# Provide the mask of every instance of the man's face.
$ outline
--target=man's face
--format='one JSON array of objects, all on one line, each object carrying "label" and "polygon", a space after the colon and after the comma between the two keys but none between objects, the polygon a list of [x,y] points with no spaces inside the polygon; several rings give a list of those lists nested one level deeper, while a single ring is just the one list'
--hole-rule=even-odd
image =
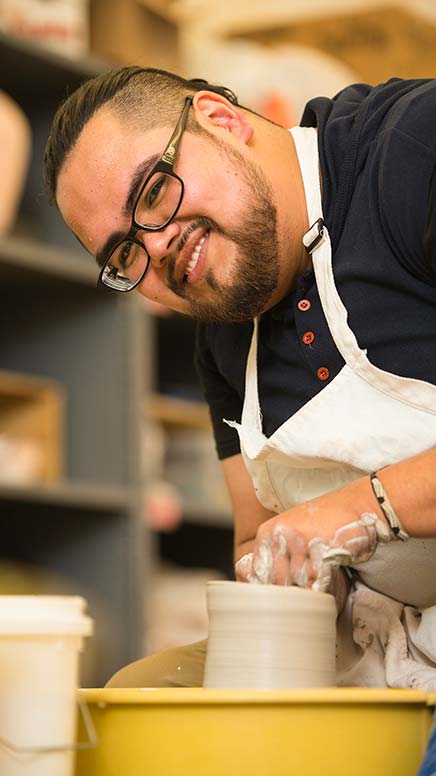
[{"label": "man's face", "polygon": [[[140,293],[175,310],[204,321],[237,322],[251,319],[269,306],[275,294],[279,277],[279,251],[276,210],[271,190],[263,173],[235,144],[184,132],[174,170],[184,181],[185,189],[183,199],[175,219],[161,233],[138,232],[138,238],[144,242],[151,259],[146,275],[138,287]],[[111,235],[128,233],[131,223],[131,209],[125,207],[132,181],[146,158],[161,155],[173,128],[158,128],[146,131],[128,126],[104,106],[91,118],[61,169],[57,190],[57,200],[64,219],[87,249],[94,255],[101,252]]]}]

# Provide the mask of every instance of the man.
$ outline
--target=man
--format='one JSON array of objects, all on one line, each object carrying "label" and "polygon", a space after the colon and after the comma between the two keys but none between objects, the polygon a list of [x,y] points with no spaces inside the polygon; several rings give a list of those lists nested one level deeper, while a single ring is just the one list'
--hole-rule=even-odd
[{"label": "man", "polygon": [[[242,107],[229,90],[151,69],[126,68],[84,84],[57,112],[45,156],[45,181],[67,224],[100,265],[100,282],[119,292],[134,290],[200,321],[196,357],[212,417],[217,447],[234,509],[236,575],[242,581],[306,586],[334,592],[339,603],[338,683],[377,686],[415,686],[436,690],[436,654],[433,606],[436,602],[436,452],[436,326],[435,191],[431,178],[436,160],[436,80],[393,80],[374,88],[360,83],[344,90],[333,100],[318,97],[307,105],[300,126],[288,131]],[[181,652],[148,658],[120,672],[113,685],[201,684],[205,647],[201,644]]]}]

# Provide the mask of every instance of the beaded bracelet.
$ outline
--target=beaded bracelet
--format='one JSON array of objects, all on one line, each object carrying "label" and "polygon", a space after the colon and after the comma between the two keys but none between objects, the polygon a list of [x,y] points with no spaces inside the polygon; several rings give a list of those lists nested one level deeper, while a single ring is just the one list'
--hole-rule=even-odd
[{"label": "beaded bracelet", "polygon": [[393,533],[395,538],[405,541],[409,538],[393,508],[391,503],[386,493],[382,484],[378,478],[376,472],[370,473],[370,481],[374,494]]}]

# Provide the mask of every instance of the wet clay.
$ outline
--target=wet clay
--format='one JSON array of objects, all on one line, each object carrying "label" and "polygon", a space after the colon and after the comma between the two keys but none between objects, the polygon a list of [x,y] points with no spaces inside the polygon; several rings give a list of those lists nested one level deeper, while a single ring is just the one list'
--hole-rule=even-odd
[{"label": "wet clay", "polygon": [[207,583],[207,602],[209,618],[209,636],[205,672],[204,687],[215,688],[299,688],[335,686],[336,606],[332,595],[299,588],[274,585],[253,585],[240,582],[212,581]]}]

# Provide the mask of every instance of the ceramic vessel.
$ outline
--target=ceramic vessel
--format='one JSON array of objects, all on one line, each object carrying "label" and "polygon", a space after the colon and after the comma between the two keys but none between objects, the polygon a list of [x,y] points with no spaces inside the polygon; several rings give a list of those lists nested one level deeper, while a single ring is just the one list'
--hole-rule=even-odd
[{"label": "ceramic vessel", "polygon": [[22,193],[30,159],[31,145],[31,131],[29,121],[17,103],[5,93],[0,91],[0,135],[1,139],[0,152],[0,163],[2,190],[2,195],[0,199],[0,235],[4,235],[13,227]]},{"label": "ceramic vessel", "polygon": [[209,638],[205,671],[204,686],[211,688],[296,688],[335,686],[336,605],[333,596],[299,588],[274,585],[258,585],[224,581],[212,581],[207,583],[207,603],[209,619]]}]

